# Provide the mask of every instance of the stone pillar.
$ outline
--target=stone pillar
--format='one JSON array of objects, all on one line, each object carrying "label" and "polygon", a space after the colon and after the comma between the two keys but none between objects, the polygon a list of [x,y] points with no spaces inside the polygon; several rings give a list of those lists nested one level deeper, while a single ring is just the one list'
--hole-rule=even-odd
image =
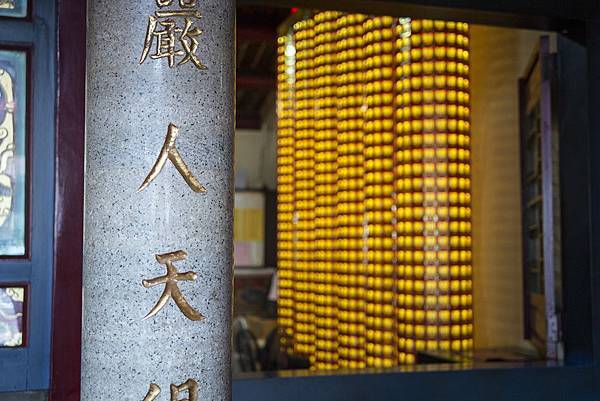
[{"label": "stone pillar", "polygon": [[[84,316],[82,368],[82,401],[169,401],[174,391],[177,400],[230,401],[230,322],[231,318],[234,96],[234,0],[89,0],[88,7],[87,153],[84,270]],[[166,305],[157,304],[163,294]]]}]

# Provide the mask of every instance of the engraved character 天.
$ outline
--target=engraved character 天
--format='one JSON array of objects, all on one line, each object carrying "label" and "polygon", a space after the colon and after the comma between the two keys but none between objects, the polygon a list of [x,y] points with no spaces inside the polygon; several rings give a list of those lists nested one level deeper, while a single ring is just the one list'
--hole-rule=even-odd
[{"label": "engraved character \u5929", "polygon": [[[197,0],[179,0],[179,4],[181,8],[192,8],[196,6]],[[174,1],[175,0],[156,0],[157,5],[160,7],[168,7],[173,5]]]},{"label": "engraved character \u5929", "polygon": [[[147,31],[144,43],[144,47],[139,63],[144,63],[155,44],[155,52],[149,56],[153,60],[166,58],[170,67],[174,67],[177,56],[181,58],[176,65],[181,65],[191,62],[199,69],[208,68],[202,63],[197,54],[199,44],[198,37],[204,32],[194,24],[203,17],[198,9],[193,9],[196,5],[196,0],[179,0],[180,9],[157,10],[154,15],[149,16]],[[157,0],[157,5],[162,8],[172,5],[173,0]],[[183,26],[177,23],[183,18]]]},{"label": "engraved character \u5929", "polygon": [[[180,385],[171,384],[170,387],[171,397],[171,401],[198,401],[198,385],[196,381],[192,379],[188,379],[186,382]],[[180,392],[188,392],[188,398],[182,399],[178,398]]]},{"label": "engraved character \u5929", "polygon": [[197,274],[191,271],[183,273],[179,273],[174,265],[174,262],[186,259],[187,253],[182,250],[173,252],[155,255],[157,261],[161,264],[165,265],[167,269],[167,273],[162,276],[147,280],[143,280],[142,283],[145,288],[149,288],[156,285],[165,284],[164,290],[156,304],[143,319],[143,321],[155,315],[164,308],[170,298],[172,298],[177,306],[186,317],[193,321],[200,321],[205,317],[194,309],[187,301],[181,292],[177,284],[178,281],[195,281],[197,278]]},{"label": "engraved character \u5929", "polygon": [[175,144],[175,142],[180,132],[178,127],[171,123],[169,125],[166,138],[160,153],[154,165],[138,190],[138,193],[142,191],[159,175],[167,160],[171,161],[183,177],[186,182],[194,192],[206,192],[206,190],[191,172],[189,168],[183,160]]},{"label": "engraved character \u5929", "polygon": [[[192,379],[189,379],[181,385],[170,384],[170,401],[198,401],[198,385],[196,381]],[[148,392],[142,401],[152,401],[156,400],[161,391],[160,387],[156,383],[151,383],[150,387]],[[188,398],[178,398],[181,392],[187,392]]]}]

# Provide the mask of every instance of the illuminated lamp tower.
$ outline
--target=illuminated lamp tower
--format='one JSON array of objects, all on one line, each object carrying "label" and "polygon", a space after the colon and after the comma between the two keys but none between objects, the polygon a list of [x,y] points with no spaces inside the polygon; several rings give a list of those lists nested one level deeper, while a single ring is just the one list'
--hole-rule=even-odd
[{"label": "illuminated lamp tower", "polygon": [[363,151],[363,23],[366,17],[358,14],[340,15],[337,21],[337,61],[336,65],[337,85],[337,181],[336,252],[335,262],[337,291],[338,329],[338,367],[343,368],[362,368],[366,367],[365,332],[365,290],[366,278],[363,258],[364,180]]},{"label": "illuminated lamp tower", "polygon": [[294,195],[294,92],[295,66],[295,48],[293,42],[293,35],[278,37],[277,54],[278,59],[277,74],[277,198],[277,242],[278,284],[278,325],[280,330],[281,344],[284,350],[291,351],[293,332],[293,318],[294,314],[293,295],[293,278],[292,274],[293,262],[293,217]]},{"label": "illuminated lamp tower", "polygon": [[394,75],[393,62],[394,58],[393,25],[395,20],[391,17],[372,17],[363,22],[365,52],[363,61],[365,65],[364,85],[365,89],[364,136],[364,176],[366,239],[365,255],[367,279],[365,296],[366,328],[366,358],[367,366],[380,367],[390,367],[396,365],[396,324],[394,310],[394,194],[393,190],[394,122],[393,98]]},{"label": "illuminated lamp tower", "polygon": [[294,206],[293,277],[294,311],[293,347],[295,353],[309,358],[312,366],[315,359],[315,308],[312,278],[314,273],[315,255],[315,168],[314,111],[314,20],[305,20],[294,24],[294,39],[296,47],[295,108],[294,141]]},{"label": "illuminated lamp tower", "polygon": [[396,28],[396,77],[395,92],[396,136],[395,169],[397,256],[396,304],[398,343],[398,364],[410,364],[415,362],[416,353],[421,351],[467,353],[472,350],[472,294],[470,160],[469,59],[469,32],[467,23],[402,19]]},{"label": "illuminated lamp tower", "polygon": [[334,271],[336,211],[337,151],[336,88],[335,66],[336,62],[336,23],[339,13],[330,11],[315,14],[314,36],[315,54],[313,67],[315,71],[314,81],[315,109],[314,113],[315,119],[314,125],[316,217],[315,225],[316,231],[315,268],[312,275],[314,284],[315,322],[316,347],[314,369],[336,369],[338,356],[337,334],[337,301]]}]

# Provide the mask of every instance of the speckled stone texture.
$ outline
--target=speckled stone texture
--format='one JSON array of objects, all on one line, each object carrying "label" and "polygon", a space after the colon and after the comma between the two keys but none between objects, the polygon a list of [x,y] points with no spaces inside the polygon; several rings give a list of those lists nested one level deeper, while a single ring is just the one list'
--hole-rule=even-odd
[{"label": "speckled stone texture", "polygon": [[[170,400],[170,384],[181,384],[191,378],[199,383],[199,401],[226,401],[231,399],[230,372],[230,324],[231,320],[234,96],[234,0],[198,0],[198,8],[204,17],[197,23],[204,32],[199,38],[198,56],[209,69],[201,72],[191,63],[170,69],[166,59],[152,60],[149,56],[143,65],[139,65],[149,18],[158,8],[155,0],[89,0],[88,5],[87,153],[84,270],[84,313],[82,379],[82,401],[142,401],[152,382],[163,389],[157,400]],[[206,317],[202,322],[189,321],[179,310],[172,299],[155,317],[141,321],[161,296],[164,285],[145,289],[141,280],[165,275],[167,269],[155,260],[155,254],[180,250],[188,251],[188,259],[174,263],[180,272],[193,271],[199,276],[196,281],[179,282],[179,287],[188,302]],[[182,129],[176,146],[192,172],[207,189],[207,193],[195,193],[190,188],[169,160],[159,176],[141,193],[136,192],[156,160],[166,135],[169,122]],[[177,399],[187,398],[182,392]],[[179,8],[176,0],[171,8]]]}]

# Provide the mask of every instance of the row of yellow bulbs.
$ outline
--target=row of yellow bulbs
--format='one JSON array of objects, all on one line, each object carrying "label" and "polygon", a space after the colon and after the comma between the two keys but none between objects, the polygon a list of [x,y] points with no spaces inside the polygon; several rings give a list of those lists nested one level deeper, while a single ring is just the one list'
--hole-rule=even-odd
[{"label": "row of yellow bulbs", "polygon": [[[393,158],[393,137],[389,137],[381,145],[370,141],[369,131],[385,129],[390,130],[392,123],[386,128],[387,121],[392,122],[393,112],[391,107],[377,104],[371,100],[379,94],[378,85],[392,87],[393,68],[382,68],[381,61],[386,59],[393,60],[393,48],[390,42],[372,43],[392,39],[393,30],[376,28],[378,24],[374,23],[375,28],[364,35],[366,47],[364,53],[367,57],[365,61],[365,84],[366,103],[374,104],[367,108],[364,114],[365,123],[363,127],[365,131],[364,139],[365,173],[365,203],[368,241],[366,243],[369,247],[364,256],[367,264],[375,266],[393,262],[394,258],[393,247],[385,248],[384,241],[371,241],[377,236],[384,236],[393,232],[393,213],[389,211],[382,211],[386,202],[368,202],[374,198],[381,200],[391,197],[391,192],[378,194],[380,188],[384,193],[387,188],[383,185],[379,185],[379,181],[393,181],[393,170],[388,171],[383,169],[383,163],[368,163],[373,159],[389,159]],[[366,353],[367,361],[379,360],[393,362],[395,347],[386,345],[389,349],[383,350],[383,345],[377,342],[376,339],[386,337],[387,333],[394,334],[396,319],[383,317],[380,312],[390,305],[394,295],[391,285],[387,291],[381,291],[381,284],[388,278],[378,273],[378,269],[372,269],[371,274],[366,281],[365,301]],[[392,149],[392,154],[387,156],[383,154],[388,147]],[[375,22],[380,18],[373,18]]]},{"label": "row of yellow bulbs", "polygon": [[348,312],[364,310],[365,300],[355,294],[361,292],[360,265],[346,262],[359,260],[353,253],[346,251],[351,248],[349,242],[354,236],[359,237],[364,232],[360,218],[364,208],[362,201],[364,197],[363,189],[363,161],[362,128],[363,122],[362,109],[364,100],[362,82],[362,65],[358,59],[362,53],[361,49],[352,50],[356,46],[362,47],[363,22],[365,17],[356,18],[349,16],[342,21],[349,23],[345,31],[349,36],[337,38],[341,49],[339,60],[337,85],[338,107],[338,124],[340,145],[338,149],[338,164],[343,167],[338,169],[338,189],[348,189],[349,191],[338,192],[339,203],[337,209],[339,226],[336,231],[339,249],[337,259],[341,262],[336,265],[336,270],[339,274],[335,281],[342,283],[347,291],[339,291],[339,286],[335,289],[338,296],[339,357],[338,366],[352,368],[365,367],[365,350],[364,329],[364,312],[359,313],[360,318],[349,316]]},{"label": "row of yellow bulbs", "polygon": [[[424,82],[426,86],[432,87],[437,86],[441,88],[450,87],[457,87],[461,89],[467,89],[469,81],[467,77],[469,68],[466,64],[459,62],[446,61],[426,62],[417,62],[412,60],[408,63],[397,66],[395,70],[396,76],[402,76],[409,77],[410,75],[417,76],[412,78],[402,78],[402,88],[421,89]],[[395,80],[393,64],[392,60],[382,56],[372,56],[367,63],[369,70],[365,74],[366,81],[374,81],[371,86],[378,85],[389,85],[389,80]],[[436,79],[434,74],[440,74],[446,79]],[[334,82],[337,77],[329,77],[330,82]],[[347,75],[351,76],[352,72]]]},{"label": "row of yellow bulbs", "polygon": [[[314,235],[314,219],[312,213],[315,204],[314,183],[314,141],[312,131],[314,123],[311,111],[314,107],[314,101],[312,88],[314,71],[312,67],[313,53],[312,48],[315,44],[312,40],[312,22],[306,22],[301,25],[294,35],[296,40],[296,72],[295,76],[296,94],[296,100],[294,121],[295,127],[294,160],[294,178],[295,194],[294,207],[298,223],[294,230],[297,239],[294,243],[294,256],[295,262],[293,271],[294,307],[294,323],[293,344],[295,352],[309,355],[314,360],[315,341],[312,296],[310,288],[310,276],[299,274],[311,267],[310,257],[313,246],[310,240]],[[298,213],[303,209],[307,210],[303,213]],[[297,252],[304,250],[308,252]]]},{"label": "row of yellow bulbs", "polygon": [[[336,122],[333,118],[336,114],[336,91],[334,78],[336,71],[334,64],[335,58],[330,45],[335,39],[335,33],[337,13],[322,16],[323,23],[317,25],[315,42],[318,44],[315,58],[317,79],[315,81],[316,88],[315,95],[322,100],[315,105],[319,110],[313,116],[316,120],[315,127],[316,172],[317,192],[335,194],[337,162],[337,141]],[[313,277],[313,288],[315,308],[316,334],[315,367],[326,369],[335,367],[337,363],[337,315],[335,306],[337,295],[335,289],[335,276],[326,273],[334,267],[332,262],[334,255],[331,244],[335,243],[335,219],[337,200],[335,196],[321,196],[317,197],[317,213],[321,216],[317,220],[317,237],[315,255],[316,262],[313,269],[318,270]]]}]

